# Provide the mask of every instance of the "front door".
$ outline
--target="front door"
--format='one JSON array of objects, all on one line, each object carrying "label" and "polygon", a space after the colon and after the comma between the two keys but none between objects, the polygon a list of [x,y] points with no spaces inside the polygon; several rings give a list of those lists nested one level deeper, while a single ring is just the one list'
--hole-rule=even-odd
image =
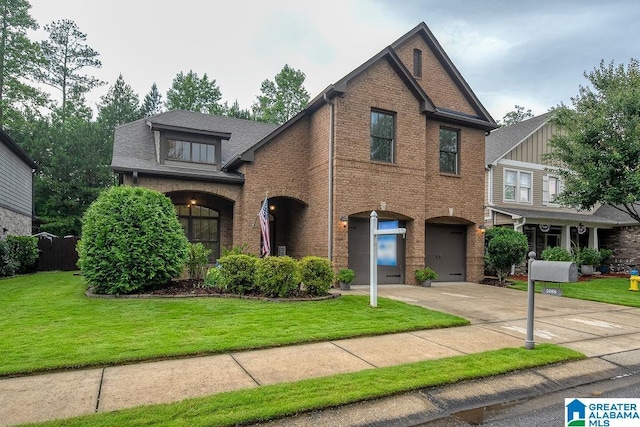
[{"label": "front door", "polygon": [[456,282],[465,280],[466,263],[466,226],[448,225],[434,225],[428,224],[425,230],[425,265],[435,270],[438,275],[437,281],[444,282]]}]

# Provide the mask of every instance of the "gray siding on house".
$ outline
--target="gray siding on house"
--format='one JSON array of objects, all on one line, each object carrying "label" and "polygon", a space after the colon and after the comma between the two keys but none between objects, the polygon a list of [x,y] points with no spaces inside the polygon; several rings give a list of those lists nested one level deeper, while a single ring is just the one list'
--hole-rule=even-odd
[{"label": "gray siding on house", "polygon": [[[492,192],[493,198],[492,202],[496,206],[524,209],[535,209],[565,212],[575,212],[575,208],[567,208],[552,204],[543,204],[543,177],[549,175],[554,175],[549,171],[518,166],[504,165],[499,163],[492,169],[493,175],[493,183]],[[532,203],[524,203],[505,201],[503,196],[504,192],[504,171],[505,169],[532,173]]]},{"label": "gray siding on house", "polygon": [[3,143],[0,143],[0,206],[12,211],[31,217],[32,213],[32,168],[27,164]]},{"label": "gray siding on house", "polygon": [[546,154],[551,150],[548,142],[556,130],[556,125],[549,123],[547,123],[539,129],[502,157],[505,159],[529,163],[546,164],[543,158],[544,154]]}]

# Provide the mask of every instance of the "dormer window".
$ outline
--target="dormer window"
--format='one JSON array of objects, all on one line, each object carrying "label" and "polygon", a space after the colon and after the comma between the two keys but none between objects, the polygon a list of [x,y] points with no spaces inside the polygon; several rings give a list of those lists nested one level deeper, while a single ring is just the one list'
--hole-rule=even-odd
[{"label": "dormer window", "polygon": [[216,164],[216,149],[215,145],[195,142],[171,139],[167,139],[167,160],[173,160],[191,162],[197,163]]},{"label": "dormer window", "polygon": [[209,171],[222,169],[222,142],[230,139],[231,133],[211,130],[189,129],[169,124],[155,123],[148,120],[147,124],[153,132],[155,143],[157,163],[169,166]]}]

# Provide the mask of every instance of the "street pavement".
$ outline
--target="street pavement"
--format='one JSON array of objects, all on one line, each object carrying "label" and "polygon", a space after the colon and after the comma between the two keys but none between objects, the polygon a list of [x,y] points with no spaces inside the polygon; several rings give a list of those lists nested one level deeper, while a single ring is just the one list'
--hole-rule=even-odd
[{"label": "street pavement", "polygon": [[[165,403],[223,392],[414,362],[511,347],[523,347],[526,336],[527,292],[470,283],[435,283],[429,288],[406,285],[379,285],[377,295],[464,317],[471,322],[469,326],[366,337],[207,356],[0,379],[0,427],[49,420],[152,404]],[[631,375],[640,371],[640,309],[546,295],[536,294],[534,339],[538,343],[554,343],[583,352],[589,359],[539,368],[493,378],[437,388],[305,414],[268,423],[272,425],[295,426],[416,425],[469,409],[527,398],[621,375]],[[369,295],[369,286],[353,286],[350,291],[338,291],[343,294]]]}]

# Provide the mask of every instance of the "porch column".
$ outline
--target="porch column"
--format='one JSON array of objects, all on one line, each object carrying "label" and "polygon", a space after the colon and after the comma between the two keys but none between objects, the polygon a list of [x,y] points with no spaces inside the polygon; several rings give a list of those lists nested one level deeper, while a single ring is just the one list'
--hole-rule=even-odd
[{"label": "porch column", "polygon": [[567,225],[563,227],[562,236],[562,247],[571,253],[571,242],[570,227],[571,226]]},{"label": "porch column", "polygon": [[589,230],[589,240],[588,244],[589,248],[592,248],[597,250],[599,249],[598,234],[597,236],[598,228],[594,227]]}]

